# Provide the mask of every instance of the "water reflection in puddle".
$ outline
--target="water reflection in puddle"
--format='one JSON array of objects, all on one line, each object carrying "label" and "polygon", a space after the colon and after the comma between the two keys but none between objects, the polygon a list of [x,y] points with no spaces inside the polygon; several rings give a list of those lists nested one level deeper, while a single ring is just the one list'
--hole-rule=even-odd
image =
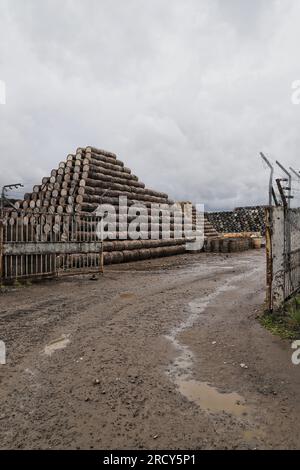
[{"label": "water reflection in puddle", "polygon": [[235,416],[240,416],[246,412],[246,408],[243,397],[236,393],[221,393],[215,388],[204,382],[199,382],[195,380],[182,380],[178,379],[176,383],[181,394],[191,401],[197,404],[203,410],[214,413],[223,411],[231,414]]},{"label": "water reflection in puddle", "polygon": [[130,299],[135,297],[135,294],[131,292],[124,292],[120,293],[120,298],[125,299]]},{"label": "water reflection in puddle", "polygon": [[193,380],[191,377],[194,361],[194,356],[189,347],[181,343],[177,336],[188,328],[192,328],[201,315],[205,314],[208,306],[214,300],[222,293],[227,292],[236,288],[236,282],[254,274],[259,269],[255,269],[245,273],[239,274],[231,277],[222,285],[217,288],[211,293],[198,299],[194,300],[188,304],[188,314],[184,321],[174,328],[171,331],[166,337],[172,344],[177,351],[177,357],[167,370],[167,373],[171,379],[177,386],[181,394],[191,401],[195,403],[204,410],[213,413],[222,412],[226,412],[236,416],[240,416],[247,411],[244,398],[235,392],[229,393],[221,393],[215,388],[204,382]]}]

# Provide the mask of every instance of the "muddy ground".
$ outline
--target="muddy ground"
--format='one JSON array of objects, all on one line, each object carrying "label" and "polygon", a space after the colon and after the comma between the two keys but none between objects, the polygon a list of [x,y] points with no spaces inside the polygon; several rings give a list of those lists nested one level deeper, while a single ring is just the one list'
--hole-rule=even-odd
[{"label": "muddy ground", "polygon": [[104,276],[97,281],[91,281],[88,276],[48,281],[24,288],[16,288],[0,295],[0,338],[7,343],[7,364],[0,366],[0,448],[84,449],[97,448],[114,449],[211,449],[300,448],[300,367],[291,363],[291,342],[281,340],[262,328],[256,318],[262,308],[265,280],[264,251],[251,251],[228,255],[201,253],[107,267]]}]

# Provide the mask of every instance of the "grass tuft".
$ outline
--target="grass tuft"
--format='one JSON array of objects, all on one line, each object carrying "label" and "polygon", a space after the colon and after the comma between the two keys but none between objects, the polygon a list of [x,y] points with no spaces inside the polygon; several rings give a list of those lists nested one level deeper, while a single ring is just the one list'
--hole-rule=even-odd
[{"label": "grass tuft", "polygon": [[297,295],[285,304],[285,305],[280,311],[276,312],[265,312],[263,316],[260,319],[260,323],[273,334],[278,336],[284,339],[298,339],[300,336],[300,295]]}]

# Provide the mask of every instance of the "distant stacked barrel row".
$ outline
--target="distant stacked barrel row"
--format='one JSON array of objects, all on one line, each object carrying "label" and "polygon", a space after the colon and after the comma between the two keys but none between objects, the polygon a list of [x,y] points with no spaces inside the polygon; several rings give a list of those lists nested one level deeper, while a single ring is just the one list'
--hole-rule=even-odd
[{"label": "distant stacked barrel row", "polygon": [[219,233],[248,232],[259,232],[263,235],[265,235],[265,206],[250,206],[246,207],[239,207],[231,211],[208,212],[204,215]]},{"label": "distant stacked barrel row", "polygon": [[[173,204],[167,194],[147,188],[113,153],[93,147],[77,148],[76,153],[68,155],[66,161],[60,163],[58,168],[51,171],[50,177],[43,178],[41,185],[34,186],[32,193],[25,194],[24,200],[17,203],[16,207],[23,210],[27,214],[40,214],[40,213],[61,215],[66,214],[93,214],[101,204],[108,204],[113,205],[116,211],[116,222],[117,234],[116,239],[104,242],[104,263],[118,262],[181,253],[185,252],[185,238],[177,238],[176,233],[183,225],[183,219],[175,215],[171,216],[170,225],[170,236],[167,240],[162,238],[162,232],[168,229],[164,224],[164,209],[160,210],[159,222],[156,226],[150,225],[157,220],[150,212],[150,204]],[[119,196],[126,196],[128,207],[142,203],[147,209],[147,214],[140,215],[142,238],[149,239],[135,240],[129,240],[123,230],[124,226],[123,221],[126,216],[129,224],[137,215],[125,216],[119,209]],[[186,236],[193,236],[196,225],[196,210],[193,206],[191,225],[185,224]],[[209,222],[205,218],[204,227],[206,237],[215,237],[219,235]],[[155,239],[150,238],[156,230]],[[151,236],[149,232],[151,227]]]}]

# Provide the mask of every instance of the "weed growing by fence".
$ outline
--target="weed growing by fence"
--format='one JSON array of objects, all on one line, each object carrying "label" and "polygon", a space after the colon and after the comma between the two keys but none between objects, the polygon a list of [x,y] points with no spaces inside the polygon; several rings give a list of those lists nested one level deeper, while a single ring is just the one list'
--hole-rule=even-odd
[{"label": "weed growing by fence", "polygon": [[279,336],[283,339],[296,339],[300,337],[300,295],[297,295],[288,302],[285,305],[281,310],[273,313],[267,312],[263,315],[260,319],[261,324],[273,334]]}]

